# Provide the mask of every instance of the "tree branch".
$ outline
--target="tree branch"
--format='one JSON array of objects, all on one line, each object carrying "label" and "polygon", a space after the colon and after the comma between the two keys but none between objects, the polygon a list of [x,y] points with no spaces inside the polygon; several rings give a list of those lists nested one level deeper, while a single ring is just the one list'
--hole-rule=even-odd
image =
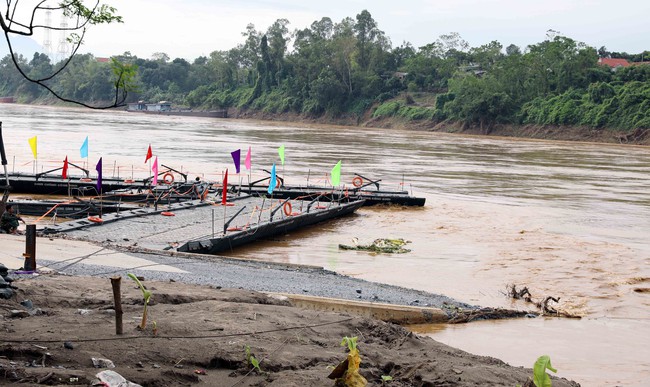
[{"label": "tree branch", "polygon": [[[67,98],[59,94],[45,83],[54,78],[70,65],[72,59],[77,53],[85,37],[86,29],[89,25],[117,22],[122,22],[122,17],[115,15],[115,8],[100,4],[100,0],[96,0],[91,8],[87,8],[81,0],[69,0],[60,2],[57,7],[47,5],[49,0],[43,0],[37,3],[31,11],[28,24],[15,19],[19,9],[19,0],[6,0],[6,13],[0,16],[0,26],[3,30],[13,64],[23,78],[28,81],[44,88],[59,100],[94,109],[105,109],[124,106],[129,89],[133,88],[132,80],[135,74],[135,67],[119,65],[114,60],[113,71],[117,79],[114,84],[115,90],[113,103],[107,106],[91,106],[85,103]],[[79,32],[80,36],[75,33],[68,39],[73,46],[72,52],[53,73],[41,78],[31,78],[18,62],[16,53],[11,43],[11,35],[33,36],[35,29],[40,29],[58,31],[74,31]],[[36,17],[43,11],[60,11],[64,17],[76,19],[71,27],[54,27],[35,24]]]}]

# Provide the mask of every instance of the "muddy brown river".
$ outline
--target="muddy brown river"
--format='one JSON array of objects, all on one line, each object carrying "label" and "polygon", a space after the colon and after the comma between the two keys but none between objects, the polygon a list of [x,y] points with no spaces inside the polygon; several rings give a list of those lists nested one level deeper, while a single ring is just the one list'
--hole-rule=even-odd
[{"label": "muddy brown river", "polygon": [[[85,137],[89,136],[89,163],[93,169],[99,157],[103,157],[104,175],[144,177],[149,172],[144,160],[149,143],[161,163],[210,180],[221,180],[222,173],[229,167],[229,182],[248,182],[248,171],[233,175],[232,150],[252,148],[252,179],[264,177],[263,170],[278,162],[278,172],[290,183],[327,184],[331,168],[342,159],[342,180],[350,184],[354,172],[380,179],[384,188],[403,188],[427,199],[425,208],[364,208],[353,216],[231,252],[232,256],[321,266],[350,276],[448,295],[466,303],[531,310],[531,306],[506,297],[507,285],[527,286],[535,300],[549,296],[560,297],[558,308],[583,319],[542,318],[476,322],[471,324],[411,327],[417,332],[470,352],[498,357],[512,365],[531,367],[537,357],[548,353],[560,376],[578,381],[584,386],[644,386],[650,379],[650,231],[650,147],[473,137],[423,132],[220,119],[168,117],[121,112],[109,112],[0,104],[0,115],[11,170],[24,171],[55,169],[67,155],[71,161],[83,164],[78,151]],[[337,249],[339,243],[350,244],[353,236],[363,243],[386,237],[409,239],[410,254],[378,255]],[[38,159],[35,163],[27,139],[38,135]],[[280,165],[277,148],[285,144],[285,166]]]}]

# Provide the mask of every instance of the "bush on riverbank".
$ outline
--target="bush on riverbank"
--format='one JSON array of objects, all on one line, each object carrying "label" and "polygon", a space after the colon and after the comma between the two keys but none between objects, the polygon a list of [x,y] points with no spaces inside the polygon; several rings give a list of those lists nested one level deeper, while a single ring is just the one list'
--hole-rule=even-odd
[{"label": "bush on riverbank", "polygon": [[639,128],[650,128],[650,83],[635,81],[623,84],[611,83],[592,83],[587,90],[571,90],[559,95],[545,98],[540,97],[524,105],[521,112],[521,116],[524,123],[548,125],[584,125],[596,128],[615,128],[627,130]]},{"label": "bush on riverbank", "polygon": [[[609,52],[602,46],[599,50],[550,30],[543,41],[523,48],[512,45],[505,47],[496,41],[473,48],[456,33],[447,34],[417,49],[406,42],[398,47],[392,47],[390,40],[378,27],[369,12],[364,10],[354,18],[347,18],[338,23],[326,18],[314,22],[307,28],[289,33],[288,20],[279,19],[265,31],[258,31],[251,23],[244,34],[245,42],[227,51],[216,51],[191,63],[181,58],[171,59],[164,54],[145,60],[125,52],[114,59],[138,68],[138,90],[129,95],[129,102],[144,100],[150,102],[165,100],[197,110],[236,109],[239,115],[286,116],[280,119],[315,119],[325,123],[346,122],[353,125],[390,120],[416,127],[427,127],[450,123],[486,134],[505,124],[521,129],[523,125],[555,125],[626,131],[650,128],[650,65],[642,63],[614,70],[598,64],[598,57],[624,58],[633,61],[648,57],[646,51],[640,55]],[[90,54],[76,55],[68,68],[49,81],[51,88],[61,95],[87,103],[113,99],[110,63],[99,61]],[[0,81],[0,96],[13,96],[21,103],[44,101],[50,93],[28,82],[12,67],[11,56],[6,56],[0,63],[0,67],[6,68]],[[55,66],[46,55],[35,55],[30,62],[24,57],[24,68],[33,73]]]}]

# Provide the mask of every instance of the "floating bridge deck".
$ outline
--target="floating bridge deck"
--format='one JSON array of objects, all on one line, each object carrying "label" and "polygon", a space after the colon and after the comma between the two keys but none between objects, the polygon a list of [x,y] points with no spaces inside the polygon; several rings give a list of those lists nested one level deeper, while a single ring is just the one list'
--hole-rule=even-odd
[{"label": "floating bridge deck", "polygon": [[[291,229],[308,225],[345,214],[341,209],[349,207],[349,203],[326,202],[309,204],[310,202],[260,198],[244,195],[233,199],[227,206],[212,202],[190,201],[161,206],[144,208],[103,215],[101,223],[83,219],[47,226],[40,230],[43,234],[64,233],[75,238],[100,242],[110,242],[118,245],[131,246],[137,243],[138,247],[160,250],[165,249],[177,249],[190,252],[217,253],[209,250],[216,241],[235,237],[238,245],[251,242],[261,236],[269,236],[269,229],[279,235]],[[253,235],[255,230],[264,230],[258,235]],[[346,212],[355,211],[359,206]],[[227,246],[234,245],[228,241]]]}]

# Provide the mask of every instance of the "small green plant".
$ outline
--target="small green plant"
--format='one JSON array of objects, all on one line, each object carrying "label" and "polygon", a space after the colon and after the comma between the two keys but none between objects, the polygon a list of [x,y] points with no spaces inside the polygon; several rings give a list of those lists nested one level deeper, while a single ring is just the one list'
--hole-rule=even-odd
[{"label": "small green plant", "polygon": [[[131,273],[127,273],[127,276],[136,282],[142,292],[143,296],[144,304],[143,316],[142,317],[141,324],[139,325],[139,329],[143,330],[146,328],[147,316],[147,307],[151,297],[151,292],[145,289],[145,288],[140,281],[135,275]],[[157,326],[154,321],[154,329],[157,333]]]},{"label": "small green plant", "polygon": [[550,377],[546,372],[546,368],[547,369],[555,373],[558,371],[552,367],[549,355],[543,355],[538,358],[534,365],[533,370],[533,381],[536,387],[552,387],[552,383]]},{"label": "small green plant", "polygon": [[393,379],[393,377],[389,375],[382,375],[381,377],[382,385],[386,384],[392,381]]},{"label": "small green plant", "polygon": [[259,362],[251,352],[250,347],[249,345],[245,345],[246,362],[251,364],[259,373],[262,373],[261,369],[259,365]]},{"label": "small green plant", "polygon": [[342,341],[340,345],[343,346],[347,346],[349,351],[352,351],[357,349],[357,337],[349,337],[345,336]]},{"label": "small green plant", "polygon": [[347,346],[349,351],[345,360],[340,363],[330,374],[328,378],[335,380],[335,386],[343,385],[350,387],[362,387],[367,385],[367,381],[363,376],[359,374],[359,370],[361,359],[357,346],[357,337],[349,337],[345,336],[341,342],[341,346]]}]

